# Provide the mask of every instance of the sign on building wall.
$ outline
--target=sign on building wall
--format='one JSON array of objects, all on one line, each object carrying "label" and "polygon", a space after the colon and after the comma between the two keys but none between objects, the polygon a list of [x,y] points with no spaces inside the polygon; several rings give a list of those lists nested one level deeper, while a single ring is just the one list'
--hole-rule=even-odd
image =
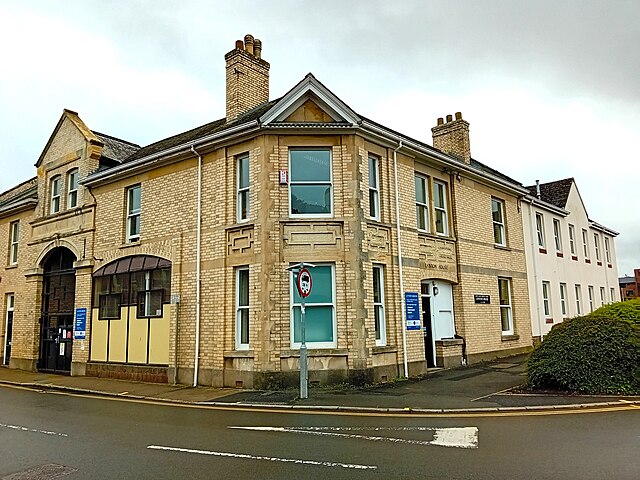
[{"label": "sign on building wall", "polygon": [[474,294],[474,303],[477,304],[490,304],[490,295],[484,294]]},{"label": "sign on building wall", "polygon": [[420,317],[420,313],[419,296],[417,292],[405,292],[405,300],[406,316],[407,330],[420,330],[421,326]]},{"label": "sign on building wall", "polygon": [[76,308],[75,316],[74,329],[74,339],[79,340],[86,340],[86,320],[87,308]]}]

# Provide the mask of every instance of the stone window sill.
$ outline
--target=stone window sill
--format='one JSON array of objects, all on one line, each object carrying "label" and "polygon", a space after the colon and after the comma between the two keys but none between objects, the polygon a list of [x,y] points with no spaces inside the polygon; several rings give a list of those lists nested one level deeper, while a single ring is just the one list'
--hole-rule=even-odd
[{"label": "stone window sill", "polygon": [[501,341],[512,341],[519,340],[519,335],[515,334],[511,334],[513,335],[502,335]]}]

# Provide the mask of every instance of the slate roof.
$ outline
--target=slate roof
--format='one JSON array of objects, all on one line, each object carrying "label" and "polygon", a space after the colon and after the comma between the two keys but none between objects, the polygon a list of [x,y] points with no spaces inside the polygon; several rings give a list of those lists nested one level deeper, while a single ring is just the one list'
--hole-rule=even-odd
[{"label": "slate roof", "polygon": [[521,182],[517,181],[486,165],[472,158],[471,157],[470,162],[471,167],[481,171],[481,172],[486,173],[503,180],[514,184],[522,186]]},{"label": "slate roof", "polygon": [[104,145],[102,155],[110,159],[121,163],[141,148],[139,145],[101,133],[94,131],[93,132]]},{"label": "slate roof", "polygon": [[627,276],[623,277],[619,277],[619,284],[622,285],[627,285],[635,283],[635,277]]},{"label": "slate roof", "polygon": [[[565,208],[567,202],[571,187],[574,182],[574,178],[570,177],[562,180],[540,184],[540,199],[544,201],[560,208]],[[532,196],[537,197],[537,189],[536,185],[524,187],[527,188]]]},{"label": "slate roof", "polygon": [[34,177],[0,194],[0,208],[23,199],[32,197],[37,199],[37,177]]}]

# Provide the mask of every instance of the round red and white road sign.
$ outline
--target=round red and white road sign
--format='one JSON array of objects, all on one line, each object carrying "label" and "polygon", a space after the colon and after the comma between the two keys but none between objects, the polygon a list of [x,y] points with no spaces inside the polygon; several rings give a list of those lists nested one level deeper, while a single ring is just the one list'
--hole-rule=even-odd
[{"label": "round red and white road sign", "polygon": [[310,294],[312,287],[312,278],[310,272],[306,268],[302,268],[298,273],[297,284],[298,291],[301,297],[306,298]]}]

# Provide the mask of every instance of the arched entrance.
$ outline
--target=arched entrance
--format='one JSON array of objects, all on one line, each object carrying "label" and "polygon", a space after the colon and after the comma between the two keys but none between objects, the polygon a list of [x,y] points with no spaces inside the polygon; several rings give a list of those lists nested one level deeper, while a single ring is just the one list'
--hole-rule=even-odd
[{"label": "arched entrance", "polygon": [[52,250],[46,257],[43,264],[44,273],[43,278],[40,342],[40,353],[38,365],[38,370],[56,373],[69,374],[71,369],[73,333],[73,323],[75,299],[75,272],[73,264],[76,259],[73,253],[68,249],[62,247]]}]

